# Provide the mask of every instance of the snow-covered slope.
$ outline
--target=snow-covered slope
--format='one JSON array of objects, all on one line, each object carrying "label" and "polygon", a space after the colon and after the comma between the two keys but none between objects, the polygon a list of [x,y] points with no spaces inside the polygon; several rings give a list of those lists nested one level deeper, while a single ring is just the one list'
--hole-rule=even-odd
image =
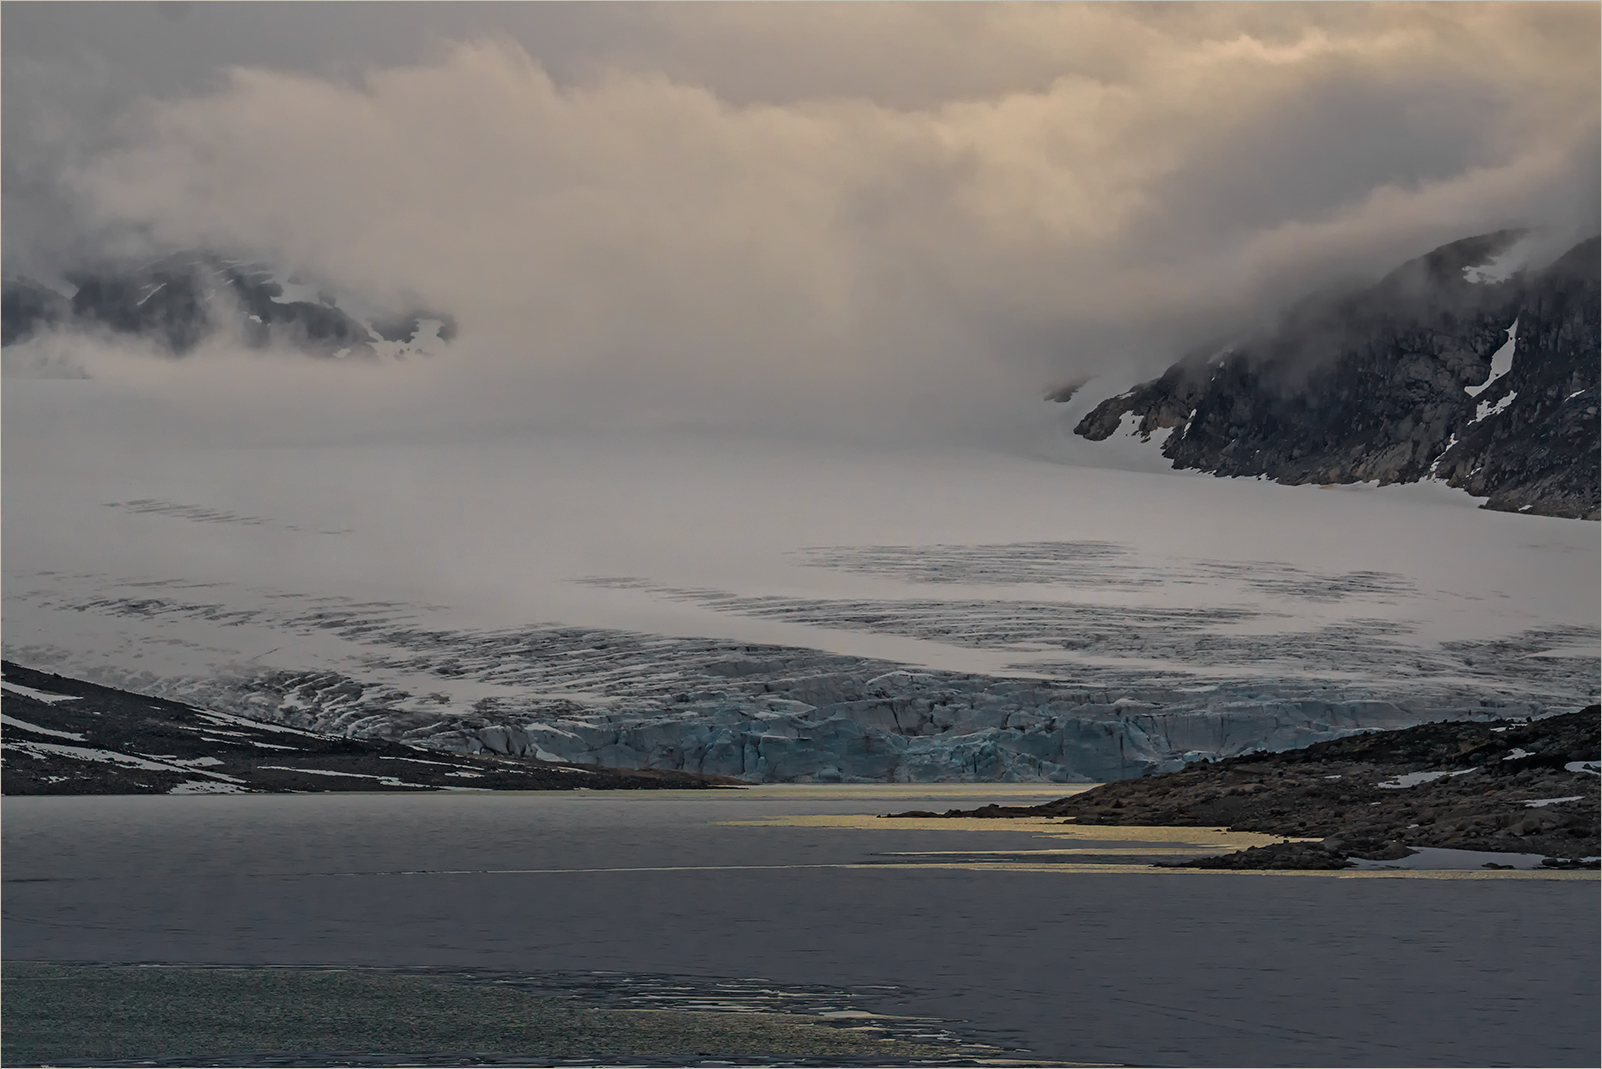
[{"label": "snow-covered slope", "polygon": [[684,433],[515,432],[492,439],[445,435],[373,444],[213,441],[146,396],[111,381],[11,380],[4,389],[5,656],[22,663],[259,718],[452,749],[522,752],[622,766],[669,767],[763,779],[1107,779],[1194,759],[1439,718],[1567,711],[1595,698],[1598,680],[1598,527],[1581,521],[1491,513],[1444,485],[1319,487],[1077,466],[1052,459],[1089,443],[1045,440],[1034,457],[972,449],[909,450]]}]

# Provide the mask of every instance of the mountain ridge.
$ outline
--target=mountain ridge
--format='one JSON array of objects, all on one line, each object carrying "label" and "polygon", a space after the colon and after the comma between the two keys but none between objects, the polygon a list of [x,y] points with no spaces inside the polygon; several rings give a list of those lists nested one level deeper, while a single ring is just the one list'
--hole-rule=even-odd
[{"label": "mountain ridge", "polygon": [[[1262,476],[1284,484],[1440,481],[1486,499],[1486,509],[1598,520],[1599,516],[1598,401],[1599,240],[1590,237],[1539,270],[1509,270],[1525,232],[1501,231],[1447,244],[1392,271],[1367,289],[1307,297],[1273,326],[1220,351],[1193,351],[1158,377],[1095,405],[1074,430],[1091,441],[1105,440],[1132,418],[1143,440],[1167,430],[1161,453],[1176,467],[1227,476]],[[1510,369],[1494,376],[1492,363],[1506,344],[1512,344]]]},{"label": "mountain ridge", "polygon": [[442,343],[454,339],[457,327],[451,315],[421,307],[368,313],[341,306],[343,298],[290,274],[285,277],[265,264],[193,250],[142,261],[108,262],[72,269],[62,278],[71,295],[30,277],[6,275],[0,297],[0,345],[13,346],[52,329],[72,328],[140,338],[174,356],[184,356],[217,333],[231,334],[248,348],[285,346],[323,357],[401,355],[416,350],[432,334]]}]

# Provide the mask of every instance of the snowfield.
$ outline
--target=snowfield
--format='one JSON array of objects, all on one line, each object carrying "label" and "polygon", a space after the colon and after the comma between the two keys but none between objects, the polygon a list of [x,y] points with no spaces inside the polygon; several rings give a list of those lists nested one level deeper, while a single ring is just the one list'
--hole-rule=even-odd
[{"label": "snowfield", "polygon": [[1098,780],[1228,754],[1447,717],[1544,714],[1595,701],[1598,688],[1598,524],[1482,511],[1473,498],[1439,485],[1300,487],[1166,471],[1153,443],[1086,443],[1066,430],[1097,397],[1044,407],[1027,441],[1004,448],[888,446],[691,430],[609,433],[502,426],[495,434],[423,428],[404,435],[241,432],[226,418],[97,380],[7,380],[4,391],[5,656],[27,665],[300,727],[623,766],[676,767],[761,780]]}]

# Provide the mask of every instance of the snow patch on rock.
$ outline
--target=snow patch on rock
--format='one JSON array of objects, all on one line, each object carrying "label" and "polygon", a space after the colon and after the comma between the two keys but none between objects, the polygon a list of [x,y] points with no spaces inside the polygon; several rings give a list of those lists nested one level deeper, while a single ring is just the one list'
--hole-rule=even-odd
[{"label": "snow patch on rock", "polygon": [[1489,402],[1480,402],[1476,407],[1476,415],[1471,424],[1478,423],[1490,417],[1498,415],[1507,409],[1518,396],[1517,391],[1511,391],[1493,404]]},{"label": "snow patch on rock", "polygon": [[59,702],[79,700],[78,696],[55,694],[31,688],[5,680],[0,680],[0,688],[48,704],[54,704]]},{"label": "snow patch on rock", "polygon": [[1507,340],[1492,356],[1490,373],[1486,380],[1477,386],[1464,387],[1464,391],[1471,397],[1477,397],[1496,381],[1507,374],[1511,370],[1516,348],[1516,335],[1518,322],[1516,319],[1507,331]]},{"label": "snow patch on rock", "polygon": [[1405,789],[1450,776],[1458,776],[1471,773],[1476,769],[1468,769],[1457,771],[1432,771],[1407,773],[1375,785],[1382,789]]},{"label": "snow patch on rock", "polygon": [[80,733],[63,731],[41,727],[4,714],[0,714],[0,724],[24,730],[38,735],[62,738],[71,741],[85,741],[85,736]]}]

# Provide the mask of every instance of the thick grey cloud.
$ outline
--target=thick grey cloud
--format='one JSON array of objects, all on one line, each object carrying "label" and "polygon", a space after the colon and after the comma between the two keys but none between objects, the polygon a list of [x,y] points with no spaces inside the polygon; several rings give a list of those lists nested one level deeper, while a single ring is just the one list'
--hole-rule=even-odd
[{"label": "thick grey cloud", "polygon": [[1599,59],[1597,5],[465,5],[5,5],[6,260],[12,269],[97,241],[237,247],[379,296],[412,294],[455,311],[464,329],[455,391],[466,407],[698,419],[840,418],[894,425],[998,420],[1053,382],[1117,366],[1146,369],[1327,279],[1378,273],[1441,242],[1508,225],[1549,225],[1564,237],[1596,228]]}]

